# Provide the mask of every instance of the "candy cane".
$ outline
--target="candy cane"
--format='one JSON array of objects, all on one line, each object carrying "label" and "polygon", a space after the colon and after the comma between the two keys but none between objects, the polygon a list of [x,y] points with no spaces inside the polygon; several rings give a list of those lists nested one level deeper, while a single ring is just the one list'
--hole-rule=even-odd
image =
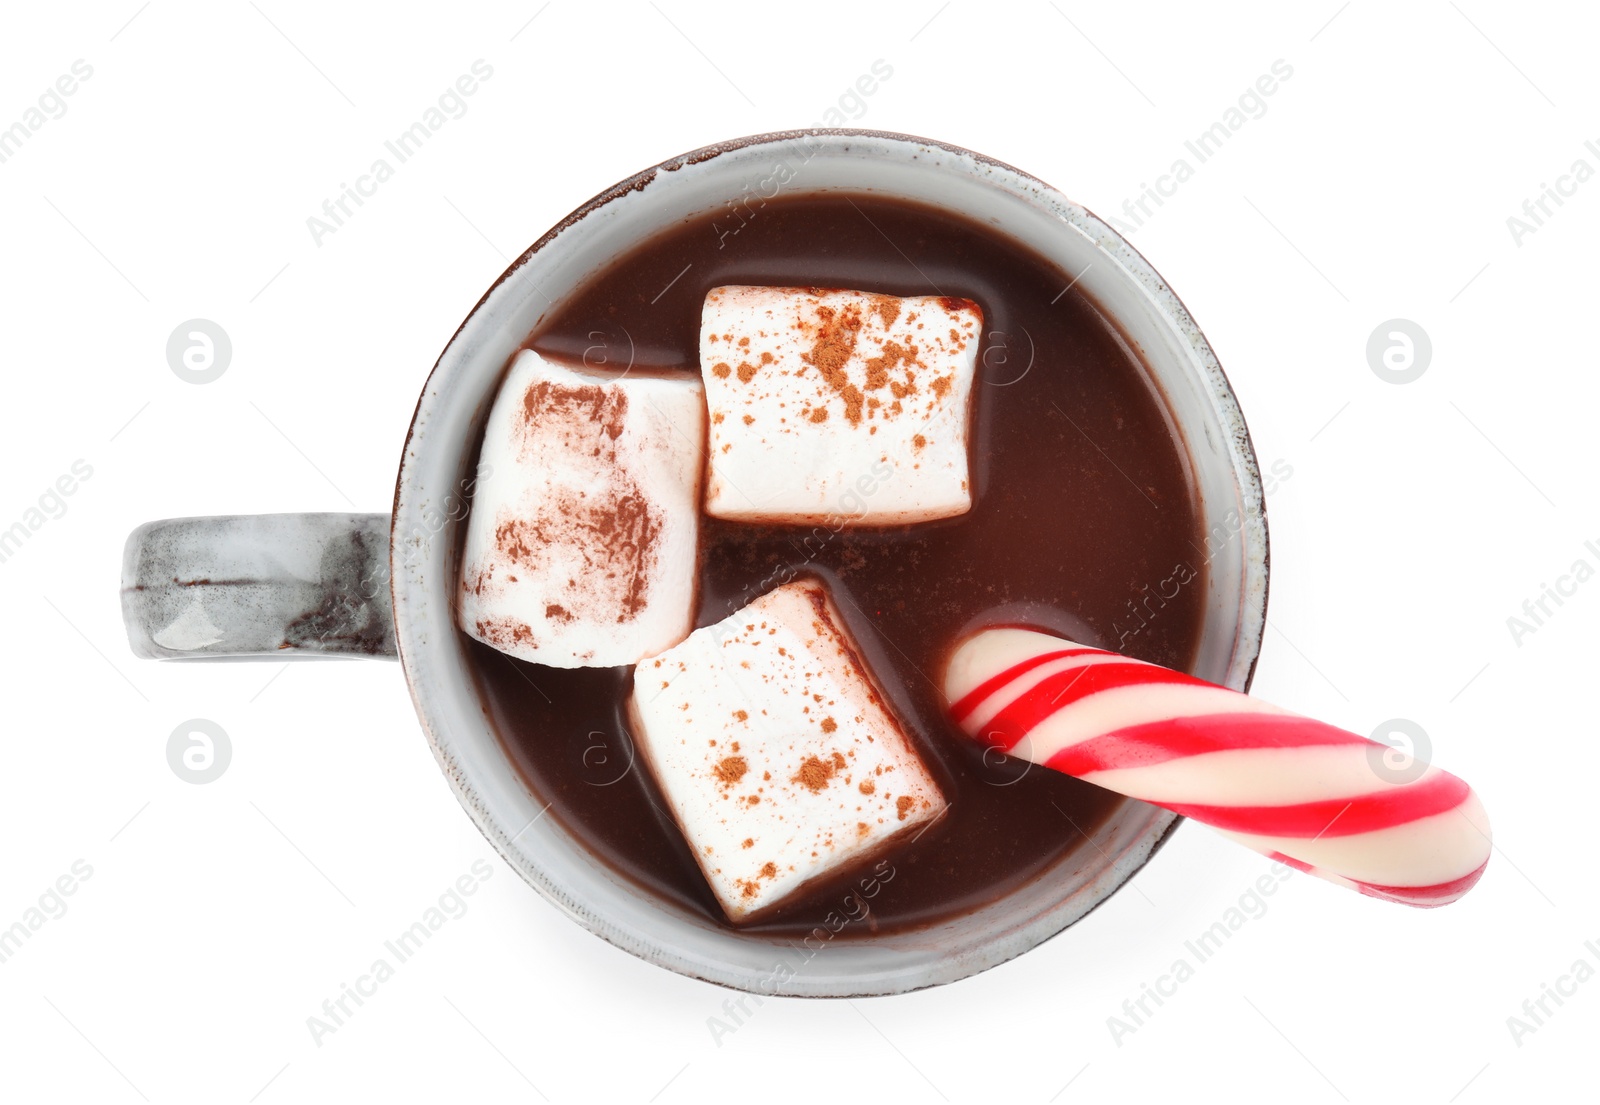
[{"label": "candy cane", "polygon": [[985,629],[960,645],[950,660],[944,681],[950,716],[968,735],[996,749],[1188,816],[1269,857],[1372,896],[1422,907],[1440,906],[1461,897],[1481,876],[1491,851],[1488,819],[1476,795],[1461,779],[1379,743],[1175,671],[1028,629]]}]

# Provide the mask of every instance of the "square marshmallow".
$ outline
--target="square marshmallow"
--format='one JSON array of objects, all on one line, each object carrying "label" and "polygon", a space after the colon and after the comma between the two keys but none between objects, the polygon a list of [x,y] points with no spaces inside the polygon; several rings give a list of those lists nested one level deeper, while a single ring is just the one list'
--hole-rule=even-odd
[{"label": "square marshmallow", "polygon": [[894,715],[888,710],[825,589],[813,580],[778,587],[723,621],[695,631],[682,644],[636,666],[631,707],[636,740],[713,891],[731,921],[747,921],[789,897],[813,880],[867,860],[903,833],[913,832],[941,814],[947,803]]},{"label": "square marshmallow", "polygon": [[557,667],[628,665],[681,641],[693,629],[700,488],[705,414],[701,382],[688,374],[598,372],[559,365],[525,349],[515,360],[489,414],[463,556],[459,625],[474,638],[521,659]]},{"label": "square marshmallow", "polygon": [[896,524],[951,517],[970,510],[968,451],[969,404],[983,319],[975,302],[945,297],[904,298],[851,291],[804,288],[726,286],[710,290],[703,307],[699,358],[711,418],[706,512],[714,517],[750,521]]}]

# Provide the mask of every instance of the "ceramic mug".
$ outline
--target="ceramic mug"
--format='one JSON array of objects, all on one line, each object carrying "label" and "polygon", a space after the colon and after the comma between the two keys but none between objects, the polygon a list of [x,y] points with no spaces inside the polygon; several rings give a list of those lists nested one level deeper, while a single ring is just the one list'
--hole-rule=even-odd
[{"label": "ceramic mug", "polygon": [[1060,932],[1109,896],[1143,865],[1178,819],[1167,810],[1128,800],[1092,836],[1093,847],[1070,854],[1054,869],[981,908],[924,928],[835,941],[739,934],[641,889],[597,857],[530,792],[487,720],[451,610],[461,531],[475,481],[477,446],[492,399],[512,354],[554,304],[636,243],[748,193],[835,191],[870,191],[958,212],[1016,238],[1072,275],[1140,353],[1187,453],[1211,544],[1204,624],[1194,674],[1242,691],[1249,685],[1264,628],[1268,565],[1263,489],[1243,416],[1216,358],[1188,311],[1144,258],[1104,222],[1048,185],[1014,168],[957,147],[893,133],[825,130],[766,134],[700,149],[652,167],[593,198],[543,236],[489,289],[444,349],[420,396],[401,459],[391,515],[282,515],[171,520],[144,525],[129,538],[123,568],[123,608],[132,647],[141,656],[163,658],[399,656],[423,728],[458,799],[493,846],[524,879],[590,931],[653,963],[691,976],[766,995],[848,996],[898,993],[957,980],[1012,958]]}]

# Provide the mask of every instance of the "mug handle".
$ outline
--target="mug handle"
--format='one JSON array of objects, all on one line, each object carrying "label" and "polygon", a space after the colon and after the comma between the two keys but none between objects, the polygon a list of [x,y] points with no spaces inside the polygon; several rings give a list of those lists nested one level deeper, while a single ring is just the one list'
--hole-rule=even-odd
[{"label": "mug handle", "polygon": [[277,659],[349,656],[397,658],[390,587],[390,516],[386,514],[304,513],[168,519],[146,523],[130,533],[123,555],[121,603],[131,649],[139,657],[159,659]]}]

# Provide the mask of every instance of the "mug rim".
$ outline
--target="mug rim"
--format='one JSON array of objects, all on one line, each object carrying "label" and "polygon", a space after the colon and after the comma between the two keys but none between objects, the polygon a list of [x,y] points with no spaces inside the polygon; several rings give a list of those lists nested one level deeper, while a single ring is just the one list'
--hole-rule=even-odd
[{"label": "mug rim", "polygon": [[[399,531],[416,435],[438,381],[459,341],[484,308],[519,271],[561,235],[624,196],[641,191],[659,176],[749,148],[814,139],[870,139],[942,151],[1011,177],[1037,192],[1029,202],[1046,201],[1075,211],[1125,252],[1123,278],[1135,280],[1155,299],[1160,316],[1177,330],[1199,363],[1189,365],[1229,438],[1225,450],[1245,513],[1241,534],[1245,557],[1239,621],[1227,666],[1229,686],[1246,691],[1253,679],[1263,638],[1270,572],[1265,500],[1258,458],[1232,384],[1188,308],[1144,256],[1102,218],[1036,176],[1000,160],[954,144],[893,131],[847,128],[811,128],[754,134],[713,143],[658,162],[595,194],[551,227],[516,258],[490,285],[446,342],[424,383],[406,433],[394,491],[390,531],[390,582],[398,657],[420,722],[437,762],[475,825],[508,864],[544,898],[559,907],[591,933],[646,961],[704,981],[772,996],[866,996],[907,992],[967,977],[1015,958],[1065,931],[1123,887],[1169,839],[1182,818],[1160,809],[1122,856],[1143,847],[1143,852],[1106,888],[1093,881],[1078,892],[1094,892],[1088,907],[996,958],[943,977],[921,980],[897,978],[892,984],[824,992],[763,989],[671,961],[648,935],[624,929],[568,902],[536,861],[521,862],[509,849],[513,839],[471,791],[471,785],[442,744],[435,720],[418,690],[407,645],[410,604],[403,599]],[[1114,873],[1118,865],[1109,861],[1100,878]],[[521,778],[507,755],[503,767]],[[1182,447],[1192,460],[1195,448],[1185,440]]]}]

